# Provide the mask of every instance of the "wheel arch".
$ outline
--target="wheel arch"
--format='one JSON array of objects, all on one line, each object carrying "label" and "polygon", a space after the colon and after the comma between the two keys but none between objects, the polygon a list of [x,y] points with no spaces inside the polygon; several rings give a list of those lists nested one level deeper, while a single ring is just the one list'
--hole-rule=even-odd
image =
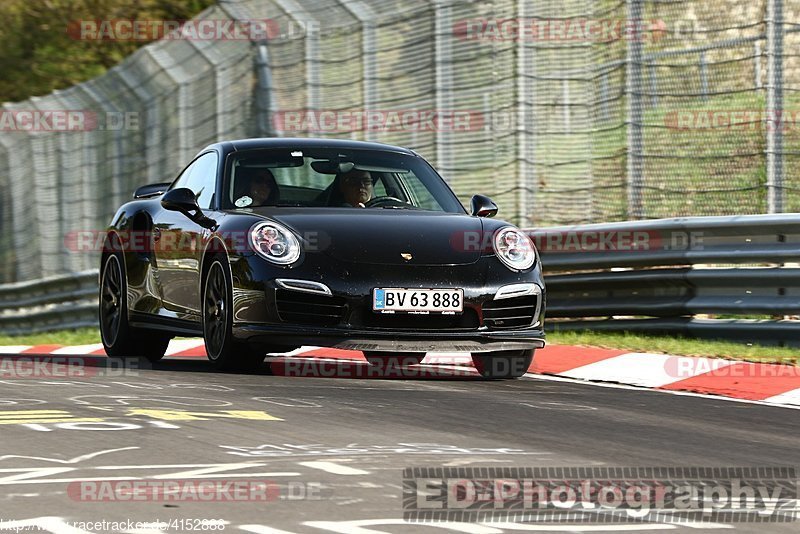
[{"label": "wheel arch", "polygon": [[120,252],[122,257],[122,264],[123,274],[127,276],[126,258],[125,257],[122,237],[117,229],[111,228],[106,231],[106,235],[103,242],[103,246],[101,251],[100,264],[100,270],[98,274],[98,278],[99,282],[102,282],[102,276],[108,256],[116,252]]},{"label": "wheel arch", "polygon": [[201,301],[204,288],[205,280],[206,275],[212,263],[213,258],[224,255],[230,273],[230,254],[229,249],[222,238],[218,235],[214,235],[208,242],[201,256],[199,269],[198,292],[198,296]]}]

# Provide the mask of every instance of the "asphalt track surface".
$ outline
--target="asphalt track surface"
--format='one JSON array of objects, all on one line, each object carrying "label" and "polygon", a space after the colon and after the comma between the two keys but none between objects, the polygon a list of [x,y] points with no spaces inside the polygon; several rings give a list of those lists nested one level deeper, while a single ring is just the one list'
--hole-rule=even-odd
[{"label": "asphalt track surface", "polygon": [[[484,381],[470,377],[439,379],[324,378],[273,376],[268,371],[245,374],[216,373],[205,360],[168,358],[153,367],[120,374],[101,368],[82,377],[2,379],[0,389],[0,531],[46,531],[79,534],[86,532],[215,532],[197,521],[224,521],[224,532],[369,533],[467,532],[477,534],[499,534],[503,532],[676,531],[797,532],[799,523],[621,524],[464,523],[432,525],[402,523],[402,471],[404,467],[798,466],[800,423],[797,410],[697,397],[524,377],[515,381]],[[272,480],[272,498],[230,502],[103,499],[102,488],[115,478],[129,481]]]}]

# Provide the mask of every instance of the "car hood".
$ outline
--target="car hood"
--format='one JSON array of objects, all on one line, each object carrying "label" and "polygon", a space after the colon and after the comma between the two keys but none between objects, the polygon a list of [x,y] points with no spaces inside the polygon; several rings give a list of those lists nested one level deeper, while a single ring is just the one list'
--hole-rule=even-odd
[{"label": "car hood", "polygon": [[306,240],[307,250],[317,250],[338,261],[388,265],[461,265],[475,263],[481,256],[481,246],[464,246],[477,243],[482,233],[482,219],[465,215],[411,210],[370,209],[360,210],[353,208],[327,208],[303,213],[287,213],[272,209],[267,216],[291,228]]}]

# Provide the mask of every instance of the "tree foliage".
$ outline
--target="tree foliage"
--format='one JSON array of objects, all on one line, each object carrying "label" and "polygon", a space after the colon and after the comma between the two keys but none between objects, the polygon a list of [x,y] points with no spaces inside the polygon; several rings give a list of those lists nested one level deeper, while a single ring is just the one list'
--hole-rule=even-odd
[{"label": "tree foliage", "polygon": [[34,96],[46,94],[98,76],[147,42],[137,41],[80,40],[68,33],[69,25],[84,20],[188,20],[214,3],[214,0],[0,0],[0,7],[0,79],[0,102],[19,101]]}]

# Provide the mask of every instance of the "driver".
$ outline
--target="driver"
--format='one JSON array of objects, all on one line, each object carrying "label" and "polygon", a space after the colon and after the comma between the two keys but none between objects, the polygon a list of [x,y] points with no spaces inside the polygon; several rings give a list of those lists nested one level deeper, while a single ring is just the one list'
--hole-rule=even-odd
[{"label": "driver", "polygon": [[359,207],[364,208],[366,203],[373,197],[373,180],[371,175],[368,171],[353,169],[339,176],[338,185],[339,190],[345,202],[345,206]]}]

